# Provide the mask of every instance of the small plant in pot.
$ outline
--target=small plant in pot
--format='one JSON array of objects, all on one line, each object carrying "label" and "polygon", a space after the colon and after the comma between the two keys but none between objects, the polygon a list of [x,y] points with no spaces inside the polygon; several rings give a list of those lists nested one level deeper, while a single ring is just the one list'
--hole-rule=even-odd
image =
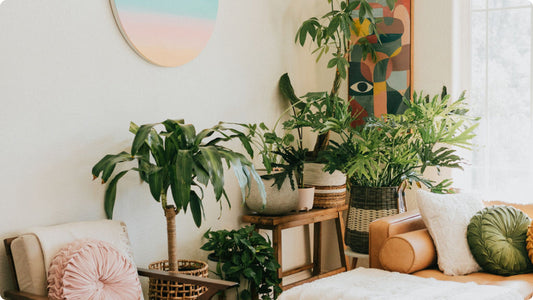
[{"label": "small plant in pot", "polygon": [[[297,210],[308,210],[312,208],[312,200],[313,192],[307,192],[314,189],[304,186],[304,162],[308,149],[303,147],[302,135],[299,131],[297,141],[292,133],[286,131],[284,135],[279,135],[275,132],[279,120],[271,131],[264,123],[256,124],[236,124],[247,129],[247,136],[253,148],[255,148],[261,157],[265,174],[261,175],[267,189],[267,206],[263,207],[259,206],[256,199],[257,197],[252,192],[246,203],[249,208],[260,213],[267,214],[282,214]],[[307,198],[301,198],[307,194]]]},{"label": "small plant in pot", "polygon": [[[194,126],[181,120],[166,120],[161,123],[141,125],[130,123],[130,131],[134,136],[130,152],[123,151],[117,154],[107,154],[92,169],[93,178],[101,177],[103,183],[107,183],[104,201],[104,206],[107,217],[112,219],[118,181],[130,171],[134,171],[138,173],[142,182],[147,183],[152,197],[161,204],[167,223],[168,251],[168,260],[152,264],[150,268],[162,269],[176,273],[182,268],[179,264],[186,268],[198,266],[201,270],[203,276],[207,275],[207,265],[202,262],[189,263],[183,260],[178,260],[176,242],[176,228],[175,219],[176,215],[189,209],[196,225],[200,227],[202,221],[204,188],[210,184],[213,188],[216,202],[220,202],[223,197],[228,201],[224,186],[224,168],[231,166],[237,178],[244,198],[253,177],[257,182],[257,186],[264,201],[265,196],[263,184],[250,161],[243,155],[221,145],[224,142],[234,139],[241,140],[245,149],[251,150],[245,135],[220,124],[197,133]],[[168,291],[168,295],[159,295],[156,289],[152,290],[152,279],[150,279],[150,299],[160,299],[177,295],[177,291],[172,289]],[[112,177],[116,165],[136,161],[136,166],[119,172]]]},{"label": "small plant in pot", "polygon": [[[403,114],[397,115],[386,114],[380,117],[369,117],[364,125],[354,128],[346,127],[352,120],[351,113],[347,112],[338,119],[331,119],[326,122],[327,128],[338,133],[342,139],[333,142],[323,156],[328,160],[327,167],[328,171],[339,170],[347,174],[351,186],[350,209],[359,210],[360,215],[368,215],[368,211],[373,211],[376,218],[400,212],[404,209],[403,190],[414,184],[418,186],[424,185],[433,192],[442,193],[449,193],[453,192],[451,179],[445,179],[440,182],[434,182],[423,174],[428,167],[435,167],[438,172],[443,168],[462,168],[463,160],[457,152],[457,146],[470,150],[473,132],[478,125],[477,119],[468,115],[469,109],[463,94],[454,102],[444,87],[442,94],[431,97],[414,93],[412,99],[403,98],[407,109]],[[368,224],[373,218],[365,218],[351,223],[356,225],[347,227],[345,242],[356,252],[368,253]]]},{"label": "small plant in pot", "polygon": [[207,231],[204,236],[208,241],[200,248],[207,251],[212,251],[209,255],[209,259],[217,262],[215,274],[225,280],[241,282],[238,293],[238,299],[246,300],[251,299],[276,299],[281,292],[281,288],[279,286],[281,282],[277,275],[277,271],[280,267],[274,256],[274,251],[271,246],[271,242],[255,231],[253,226],[247,226],[240,229],[228,231],[229,230]]}]

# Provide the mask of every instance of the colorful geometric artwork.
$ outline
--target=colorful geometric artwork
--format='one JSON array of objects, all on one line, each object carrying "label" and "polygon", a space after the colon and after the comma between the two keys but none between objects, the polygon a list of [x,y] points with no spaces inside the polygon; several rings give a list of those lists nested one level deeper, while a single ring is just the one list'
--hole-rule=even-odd
[{"label": "colorful geometric artwork", "polygon": [[[410,96],[411,88],[412,67],[411,58],[412,45],[411,28],[411,0],[398,0],[392,12],[388,7],[386,0],[368,0],[369,4],[373,7],[373,13],[376,18],[383,18],[383,22],[378,22],[377,27],[381,44],[375,35],[367,36],[368,41],[376,52],[377,60],[373,60],[369,55],[363,57],[361,47],[355,44],[360,37],[352,37],[353,48],[350,59],[349,80],[349,96],[352,108],[355,113],[359,113],[358,120],[354,122],[354,126],[362,124],[363,118],[369,115],[381,116],[383,114],[399,114],[404,112],[406,107],[402,100],[404,95]],[[353,18],[358,26],[365,33],[365,27],[368,28],[368,20],[360,24],[358,18],[358,11],[354,11]]]},{"label": "colorful geometric artwork", "polygon": [[218,8],[218,0],[110,0],[117,25],[128,43],[140,56],[157,65],[171,67],[182,65],[197,57],[206,45],[214,29]]}]

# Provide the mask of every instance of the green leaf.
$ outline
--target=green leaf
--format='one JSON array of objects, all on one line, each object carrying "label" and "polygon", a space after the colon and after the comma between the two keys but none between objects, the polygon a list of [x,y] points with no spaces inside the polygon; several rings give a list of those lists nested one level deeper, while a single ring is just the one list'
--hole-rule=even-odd
[{"label": "green leaf", "polygon": [[194,126],[190,124],[185,124],[183,125],[181,124],[176,125],[182,130],[183,135],[185,138],[186,143],[188,147],[191,147],[195,145],[196,138],[196,134]]},{"label": "green leaf", "polygon": [[154,199],[158,202],[160,201],[161,193],[162,193],[163,185],[162,171],[158,171],[148,175],[148,181],[151,194]]},{"label": "green leaf", "polygon": [[201,200],[198,196],[195,191],[190,191],[190,201],[191,213],[193,217],[196,226],[200,228],[202,221],[202,209]]},{"label": "green leaf", "polygon": [[171,189],[173,198],[176,205],[177,209],[185,208],[189,202],[192,181],[193,171],[193,158],[191,154],[190,150],[178,150],[176,159],[176,163],[174,167],[174,172],[171,172]]},{"label": "green leaf", "polygon": [[200,150],[205,160],[206,165],[203,167],[208,171],[210,179],[214,189],[215,193],[216,200],[219,200],[221,198],[224,188],[223,167],[220,156],[217,150],[214,146],[209,146],[203,147]]},{"label": "green leaf", "polygon": [[387,5],[391,11],[393,10],[397,0],[387,0]]},{"label": "green leaf", "polygon": [[115,155],[109,154],[107,155],[94,165],[92,169],[92,173],[95,178],[99,177],[102,172],[102,178],[103,182],[107,182],[112,173],[114,169],[116,164],[127,161],[131,161],[135,158],[130,154],[124,151]]},{"label": "green leaf", "polygon": [[280,77],[279,81],[279,85],[280,91],[284,97],[290,101],[291,105],[293,105],[297,108],[301,110],[305,108],[305,103],[304,103],[296,96],[292,85],[288,74],[286,73]]},{"label": "green leaf", "polygon": [[114,206],[116,197],[117,185],[118,181],[130,170],[126,170],[117,174],[109,183],[105,192],[104,201],[104,208],[106,215],[108,219],[112,219]]},{"label": "green leaf", "polygon": [[132,144],[131,153],[132,155],[136,155],[137,152],[146,141],[153,127],[157,125],[158,124],[147,124],[140,126],[136,134]]}]

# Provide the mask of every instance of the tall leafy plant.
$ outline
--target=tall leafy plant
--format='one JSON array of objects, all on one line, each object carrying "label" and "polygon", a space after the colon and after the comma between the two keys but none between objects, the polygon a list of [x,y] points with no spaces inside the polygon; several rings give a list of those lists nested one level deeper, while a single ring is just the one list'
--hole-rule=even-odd
[{"label": "tall leafy plant", "polygon": [[[359,45],[362,50],[363,57],[369,55],[376,61],[377,56],[374,48],[369,41],[369,36],[374,36],[381,42],[376,23],[383,22],[383,18],[378,18],[374,16],[373,10],[368,0],[347,1],[327,0],[330,5],[330,11],[320,17],[312,17],[302,23],[295,36],[295,42],[304,46],[308,40],[312,41],[314,47],[313,54],[317,55],[317,62],[324,56],[329,56],[327,68],[335,68],[335,74],[330,92],[308,94],[303,97],[304,101],[320,102],[327,119],[336,113],[335,108],[339,106],[336,102],[344,100],[338,96],[341,81],[347,78],[350,55],[355,44]],[[295,94],[287,74],[284,74],[280,79],[280,91],[293,105],[302,101]],[[330,131],[322,131],[317,137],[313,150],[311,159],[316,160],[320,152],[326,150],[330,139]],[[387,6],[392,10],[398,0],[387,0]],[[314,122],[305,126],[316,126],[321,122]],[[299,124],[294,124],[300,126],[305,125]]]},{"label": "tall leafy plant", "polygon": [[457,152],[458,148],[471,149],[471,141],[475,137],[474,130],[478,127],[477,119],[468,115],[469,110],[463,93],[457,100],[453,101],[444,87],[442,94],[433,96],[414,93],[412,99],[404,99],[407,109],[404,114],[398,115],[387,114],[380,117],[369,117],[364,125],[347,131],[345,125],[351,121],[351,116],[348,112],[339,119],[329,119],[325,124],[326,129],[339,133],[340,141],[331,141],[331,145],[324,154],[328,171],[339,170],[347,174],[353,185],[368,187],[408,186],[413,183],[426,186],[434,192],[444,193],[453,191],[450,188],[452,181],[447,179],[437,183],[425,177],[423,172],[429,167],[435,167],[439,173],[442,167],[462,169],[463,159]]},{"label": "tall leafy plant", "polygon": [[[184,120],[166,120],[160,123],[142,125],[130,124],[130,131],[134,136],[130,152],[123,151],[117,154],[109,154],[105,156],[93,167],[92,172],[95,179],[101,177],[103,183],[107,183],[104,200],[104,206],[107,217],[112,218],[115,203],[118,181],[131,171],[137,172],[143,182],[148,184],[153,199],[162,205],[167,221],[168,251],[170,270],[177,271],[177,260],[175,222],[175,215],[182,211],[186,213],[189,208],[196,225],[200,227],[204,213],[202,201],[204,197],[204,188],[211,184],[217,201],[223,209],[221,200],[223,196],[230,205],[224,186],[224,167],[232,167],[242,192],[243,200],[253,178],[257,181],[263,200],[266,201],[264,187],[252,164],[245,156],[220,144],[233,139],[239,139],[249,154],[253,155],[250,144],[244,134],[231,128],[227,128],[220,124],[197,133],[195,127],[190,124],[185,124]],[[133,161],[137,161],[137,166],[118,172],[113,176],[116,165]]]}]

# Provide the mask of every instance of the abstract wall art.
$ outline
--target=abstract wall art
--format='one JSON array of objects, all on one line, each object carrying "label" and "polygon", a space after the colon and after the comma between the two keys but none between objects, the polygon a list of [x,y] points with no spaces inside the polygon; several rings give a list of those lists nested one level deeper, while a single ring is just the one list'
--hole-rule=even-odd
[{"label": "abstract wall art", "polygon": [[[349,88],[348,94],[351,101],[352,108],[355,113],[359,113],[359,118],[353,125],[363,124],[363,118],[370,115],[380,116],[385,113],[396,114],[402,113],[406,108],[402,100],[403,96],[411,94],[412,84],[412,25],[411,0],[398,0],[392,12],[388,7],[386,0],[368,0],[369,4],[373,7],[374,16],[383,20],[377,24],[381,44],[374,34],[367,37],[378,58],[374,60],[368,55],[363,58],[361,47],[356,44],[351,54],[348,84]],[[363,26],[363,33],[368,21],[359,24],[358,11],[354,11],[353,18],[358,26]],[[354,44],[360,37],[353,37]]]},{"label": "abstract wall art", "polygon": [[214,29],[218,8],[218,0],[110,0],[111,5],[116,22],[122,34],[130,46],[142,57],[152,63],[160,66],[173,67],[185,64],[197,57],[207,44]]}]

